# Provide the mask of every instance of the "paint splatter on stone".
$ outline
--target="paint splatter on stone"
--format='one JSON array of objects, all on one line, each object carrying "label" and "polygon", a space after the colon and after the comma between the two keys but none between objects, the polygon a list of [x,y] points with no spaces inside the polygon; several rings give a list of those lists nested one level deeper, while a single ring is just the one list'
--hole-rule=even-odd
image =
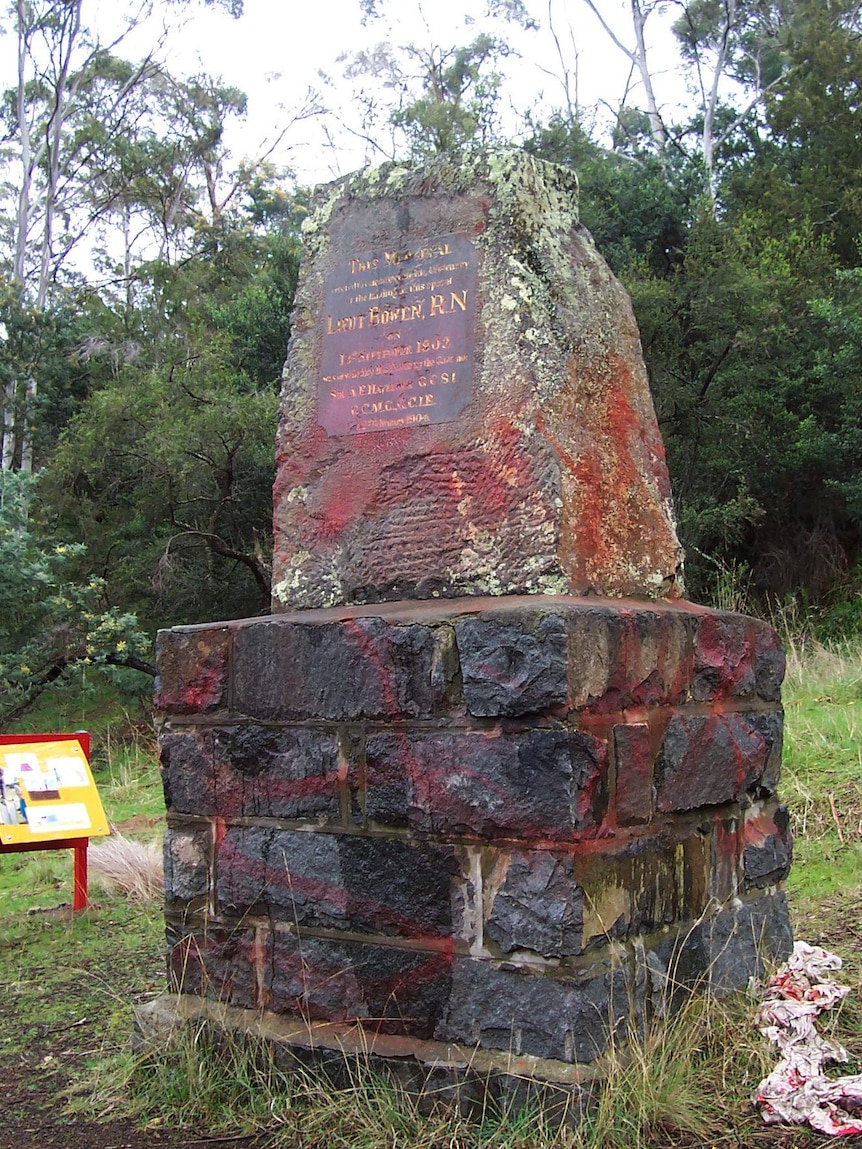
[{"label": "paint splatter on stone", "polygon": [[[680,595],[681,550],[676,536],[664,455],[630,301],[578,222],[577,182],[571,173],[517,153],[461,167],[445,163],[421,169],[383,167],[320,190],[307,230],[308,247],[283,385],[274,504],[274,610],[423,597],[528,593],[592,593],[657,598]],[[453,415],[450,378],[469,368]],[[469,330],[448,328],[449,311],[470,313]],[[327,403],[338,411],[340,433],[326,433]]]}]

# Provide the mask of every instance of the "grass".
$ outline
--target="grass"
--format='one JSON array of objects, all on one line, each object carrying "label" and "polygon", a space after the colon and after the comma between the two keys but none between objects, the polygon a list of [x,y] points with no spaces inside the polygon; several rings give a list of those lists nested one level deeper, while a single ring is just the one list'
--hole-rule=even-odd
[{"label": "grass", "polygon": [[851,947],[862,947],[862,729],[862,645],[851,649],[810,644],[790,645],[785,693],[786,731],[782,795],[793,814],[795,862],[788,884],[799,935],[811,941],[827,940],[834,933],[845,935]]},{"label": "grass", "polygon": [[[747,1100],[770,1067],[770,1053],[751,1033],[754,1000],[742,996],[730,1001],[691,997],[678,1014],[657,1026],[644,1041],[634,1037],[609,1053],[608,1064],[611,1086],[597,1095],[581,1123],[566,1124],[531,1107],[505,1112],[489,1104],[483,1112],[463,1116],[449,1107],[428,1112],[396,1084],[375,1073],[361,1057],[349,1063],[335,1091],[321,1075],[296,1063],[287,1070],[279,1064],[268,1046],[226,1036],[216,1043],[207,1028],[187,1028],[165,1044],[151,1045],[138,1057],[130,1052],[113,1060],[111,1075],[99,1074],[98,1084],[82,1101],[87,1111],[108,1114],[116,1107],[157,1128],[173,1123],[181,1130],[244,1137],[264,1134],[266,1149],[331,1149],[342,1146],[354,1149],[643,1149],[777,1145],[774,1132],[765,1130]],[[799,1149],[808,1144],[803,1134],[793,1140]]]},{"label": "grass", "polygon": [[107,839],[92,846],[89,852],[89,868],[91,877],[113,894],[123,896],[127,901],[149,903],[160,899],[164,886],[162,853],[156,844],[144,842],[116,833]]},{"label": "grass", "polygon": [[[752,1027],[753,1001],[744,995],[725,1002],[697,998],[648,1034],[611,1051],[610,1087],[598,1095],[581,1125],[568,1129],[530,1109],[501,1114],[492,1108],[470,1120],[451,1112],[422,1113],[413,1100],[358,1060],[337,1092],[317,1074],[298,1067],[287,1073],[266,1048],[229,1040],[215,1044],[208,1031],[187,1029],[162,1046],[135,1053],[128,1047],[132,1004],[162,989],[162,907],[101,890],[89,913],[72,918],[55,907],[71,900],[71,856],[34,854],[0,857],[0,980],[0,1053],[25,1059],[47,1046],[58,1059],[91,1064],[90,1077],[78,1073],[74,1108],[95,1117],[121,1113],[158,1128],[184,1131],[180,1140],[202,1135],[252,1136],[265,1149],[395,1149],[668,1149],[675,1147],[785,1146],[803,1149],[822,1142],[813,1134],[764,1127],[748,1100],[773,1058]],[[788,889],[797,936],[838,951],[847,963],[841,977],[854,991],[822,1028],[849,1048],[851,1060],[841,1073],[862,1072],[862,716],[862,649],[795,643],[790,646],[785,702],[787,717],[783,797],[792,811],[796,852]],[[88,723],[75,700],[66,700],[75,725],[94,729],[94,767],[108,814],[130,839],[148,845],[161,835],[162,801],[151,734],[144,715],[127,707],[125,714],[97,694],[96,721]],[[33,729],[61,729],[63,714],[40,714]]]},{"label": "grass", "polygon": [[[88,1096],[95,1111],[109,1112],[115,1104],[158,1126],[173,1122],[191,1130],[206,1128],[209,1135],[266,1133],[268,1149],[331,1149],[334,1145],[359,1149],[445,1149],[644,1149],[651,1145],[719,1144],[727,1127],[726,1072],[733,1061],[735,1078],[740,1076],[738,1041],[734,1039],[743,1015],[739,1005],[692,999],[675,1018],[653,1033],[645,1043],[634,1041],[610,1054],[610,1065],[614,1086],[599,1097],[582,1124],[566,1127],[533,1107],[505,1113],[492,1107],[466,1118],[448,1108],[425,1111],[396,1084],[375,1073],[360,1058],[350,1063],[334,1097],[319,1074],[299,1065],[282,1069],[267,1046],[229,1038],[216,1043],[207,1029],[186,1029],[170,1043],[114,1064],[114,1075]],[[763,1061],[753,1053],[743,1065],[752,1087],[762,1075]]]}]

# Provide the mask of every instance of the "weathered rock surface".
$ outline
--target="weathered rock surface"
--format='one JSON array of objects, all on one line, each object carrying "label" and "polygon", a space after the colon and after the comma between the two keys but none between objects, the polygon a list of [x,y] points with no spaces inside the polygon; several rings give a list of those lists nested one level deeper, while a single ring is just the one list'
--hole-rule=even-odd
[{"label": "weathered rock surface", "polygon": [[685,983],[737,988],[790,945],[787,910],[781,889],[791,857],[787,811],[776,798],[782,727],[779,692],[784,660],[774,632],[762,622],[687,604],[532,595],[345,607],[162,632],[159,701],[165,721],[161,758],[168,811],[166,864],[169,964],[174,987],[237,1007],[304,1019],[309,1026],[355,1026],[415,1042],[434,1041],[571,1064],[595,1061],[626,1018],[638,1024]]},{"label": "weathered rock surface", "polygon": [[306,255],[283,385],[274,504],[274,610],[419,597],[525,593],[593,593],[658,597],[678,595],[681,554],[674,527],[667,471],[630,301],[578,222],[576,180],[570,172],[517,153],[462,167],[443,164],[421,169],[387,166],[321,189],[305,227]]}]

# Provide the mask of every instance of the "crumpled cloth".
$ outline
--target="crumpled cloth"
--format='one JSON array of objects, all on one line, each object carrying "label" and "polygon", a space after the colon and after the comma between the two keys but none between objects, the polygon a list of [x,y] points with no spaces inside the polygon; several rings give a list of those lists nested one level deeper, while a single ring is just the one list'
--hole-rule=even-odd
[{"label": "crumpled cloth", "polygon": [[833,980],[827,974],[842,967],[841,958],[819,947],[797,941],[791,957],[767,983],[755,1021],[763,1034],[779,1047],[781,1058],[776,1067],[759,1085],[754,1099],[766,1122],[807,1123],[815,1129],[832,1137],[862,1133],[862,1075],[828,1079],[822,1069],[824,1062],[846,1062],[850,1058],[842,1046],[823,1037],[816,1030],[815,1019],[819,1013],[837,1004],[850,992],[850,988]]}]

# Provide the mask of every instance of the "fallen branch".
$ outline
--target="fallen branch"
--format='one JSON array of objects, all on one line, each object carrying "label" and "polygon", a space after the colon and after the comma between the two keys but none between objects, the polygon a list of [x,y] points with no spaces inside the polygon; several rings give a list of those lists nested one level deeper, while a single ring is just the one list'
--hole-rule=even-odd
[{"label": "fallen branch", "polygon": [[89,1023],[90,1019],[85,1017],[69,1025],[61,1026],[43,1030],[41,1034],[45,1037],[55,1034],[67,1032],[78,1028]]}]

